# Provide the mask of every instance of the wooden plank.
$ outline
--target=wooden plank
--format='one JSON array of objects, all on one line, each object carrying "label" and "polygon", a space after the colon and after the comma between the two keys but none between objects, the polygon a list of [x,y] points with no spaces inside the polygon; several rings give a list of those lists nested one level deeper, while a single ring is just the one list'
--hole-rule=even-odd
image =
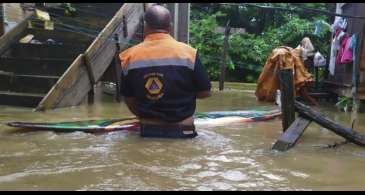
[{"label": "wooden plank", "polygon": [[286,151],[293,147],[304,132],[306,128],[310,125],[311,121],[306,119],[302,117],[298,117],[294,122],[282,135],[274,145],[272,149],[275,150],[282,151]]},{"label": "wooden plank", "polygon": [[[115,42],[113,40],[115,34],[119,35],[119,39],[121,43],[121,49],[124,49],[129,46],[128,43],[136,31],[139,25],[140,19],[143,13],[143,4],[127,4],[122,7],[121,12],[119,12],[107,26],[104,30],[103,36],[97,38],[94,42],[85,53],[86,58],[90,58],[90,64],[94,71],[94,75],[97,81],[98,81],[111,63],[117,50]],[[127,19],[128,31],[128,37],[123,37],[122,29],[121,27],[122,21],[123,15],[125,15]]]},{"label": "wooden plank", "polygon": [[[116,50],[115,42],[107,40],[112,40],[114,32],[115,33],[119,34],[121,42],[121,49],[128,47],[128,41],[130,40],[137,28],[141,17],[143,13],[143,3],[126,3],[118,12],[103,30],[86,51],[84,55],[79,55],[78,57],[41,102],[35,110],[44,110],[77,105],[81,104],[91,89],[92,88],[84,62],[84,57],[89,60],[96,82],[101,78],[103,74],[111,63],[114,57]],[[121,33],[122,16],[127,15],[128,33],[128,37],[122,37],[120,31]]]},{"label": "wooden plank", "polygon": [[85,64],[88,75],[91,85],[94,85],[95,83],[95,78],[92,67],[91,67],[89,59],[85,57],[85,56],[84,54],[85,59],[84,60],[85,63],[83,64]]},{"label": "wooden plank", "polygon": [[3,35],[5,31],[4,26],[4,3],[0,3],[0,36],[1,36]]},{"label": "wooden plank", "polygon": [[365,94],[363,93],[358,93],[356,97],[357,97],[357,99],[361,100],[365,100]]},{"label": "wooden plank", "polygon": [[337,86],[342,87],[352,87],[352,85],[351,84],[343,83],[336,81],[324,80],[323,83]]},{"label": "wooden plank", "polygon": [[[114,31],[116,31],[116,29],[119,33],[121,29],[122,19],[124,15],[127,19],[128,26],[133,25],[132,21],[137,20],[139,23],[139,19],[142,15],[143,11],[143,5],[139,3],[125,3],[121,8],[105,27],[99,34],[98,36],[85,52],[85,54],[88,58],[92,58],[98,53],[101,51],[101,45],[110,43],[113,37]],[[132,28],[129,32],[129,34],[134,34]]]},{"label": "wooden plank", "polygon": [[[362,40],[358,40],[361,47],[360,48],[358,52],[356,53],[359,54],[355,57],[359,58],[359,66],[360,70],[364,71],[365,69],[365,41],[362,41],[363,39]],[[360,35],[359,38],[361,38]]]},{"label": "wooden plank", "polygon": [[291,69],[282,69],[284,70],[280,70],[279,75],[280,80],[281,98],[282,113],[283,119],[282,118],[283,126],[283,131],[285,132],[295,120],[294,99],[294,89],[293,70]]},{"label": "wooden plank", "polygon": [[295,107],[298,112],[303,116],[317,123],[327,129],[342,137],[343,137],[347,140],[353,143],[361,146],[365,146],[365,135],[359,133],[354,131],[351,128],[345,127],[323,116],[318,112],[305,105],[304,104],[297,101],[295,101]]},{"label": "wooden plank", "polygon": [[29,15],[20,23],[15,27],[11,29],[11,30],[0,37],[0,54],[1,54],[8,49],[13,42],[18,39],[21,33],[27,28],[28,20],[32,15]]},{"label": "wooden plank", "polygon": [[321,98],[325,99],[326,98],[332,98],[334,94],[325,92],[312,92],[314,93],[309,93],[310,96],[317,99]]}]

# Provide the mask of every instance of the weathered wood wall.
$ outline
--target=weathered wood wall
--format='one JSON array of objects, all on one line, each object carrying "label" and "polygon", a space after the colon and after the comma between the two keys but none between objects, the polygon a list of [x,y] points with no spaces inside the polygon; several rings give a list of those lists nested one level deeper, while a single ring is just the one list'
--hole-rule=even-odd
[{"label": "weathered wood wall", "polygon": [[[365,80],[364,76],[365,72],[365,42],[363,41],[365,28],[365,20],[363,19],[356,19],[350,18],[349,17],[348,22],[347,32],[351,34],[355,34],[355,33],[359,35],[358,44],[361,44],[359,48],[360,49],[358,54],[359,60],[357,65],[358,67],[358,81],[357,96],[362,99],[365,99]],[[365,3],[346,3],[342,8],[343,14],[353,15],[358,16],[365,16]],[[352,66],[349,67],[351,68],[347,68],[351,71],[345,73],[347,78],[348,77],[352,79]]]},{"label": "weathered wood wall", "polygon": [[[365,28],[365,19],[347,18],[348,24],[347,28],[347,32],[351,35],[356,33],[358,36],[358,41],[359,47],[357,58],[359,59],[356,65],[358,72],[358,81],[357,96],[361,99],[365,100],[365,45],[363,40]],[[333,91],[337,93],[338,95],[351,96],[351,92],[353,75],[353,67],[352,63],[350,64],[344,64],[336,65],[335,76],[329,76],[329,82],[334,86]],[[342,3],[342,14],[347,15],[361,16],[365,17],[365,3]]]}]

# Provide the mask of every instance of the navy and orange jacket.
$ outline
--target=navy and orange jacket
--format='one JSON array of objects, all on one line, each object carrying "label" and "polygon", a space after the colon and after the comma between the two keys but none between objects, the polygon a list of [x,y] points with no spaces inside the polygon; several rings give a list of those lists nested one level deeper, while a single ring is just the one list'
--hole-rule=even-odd
[{"label": "navy and orange jacket", "polygon": [[183,43],[179,42],[174,39],[167,33],[154,33],[146,36],[143,42],[122,52],[119,55],[123,72],[120,91],[123,96],[136,98],[137,106],[136,104],[138,114],[144,118],[157,118],[169,122],[179,122],[193,115],[196,107],[196,94],[200,91],[210,90],[211,86],[207,73],[197,55],[197,50]]}]

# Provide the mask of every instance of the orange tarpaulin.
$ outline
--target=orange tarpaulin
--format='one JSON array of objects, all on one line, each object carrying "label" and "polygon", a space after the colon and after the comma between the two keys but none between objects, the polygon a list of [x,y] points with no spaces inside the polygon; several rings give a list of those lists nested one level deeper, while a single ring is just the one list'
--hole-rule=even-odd
[{"label": "orange tarpaulin", "polygon": [[307,52],[303,47],[299,46],[295,49],[288,47],[279,47],[273,50],[272,54],[269,57],[266,62],[263,70],[259,78],[257,87],[256,92],[256,96],[259,101],[266,101],[271,102],[275,101],[276,91],[280,88],[279,77],[279,70],[284,69],[294,69],[294,78],[295,96],[298,96],[300,89],[308,82],[313,81],[312,76],[306,69],[304,65],[303,58],[303,53]]}]

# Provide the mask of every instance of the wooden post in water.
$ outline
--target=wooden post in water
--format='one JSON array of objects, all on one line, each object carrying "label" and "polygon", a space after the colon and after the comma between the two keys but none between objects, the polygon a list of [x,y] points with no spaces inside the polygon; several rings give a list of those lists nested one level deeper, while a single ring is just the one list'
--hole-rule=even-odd
[{"label": "wooden post in water", "polygon": [[95,76],[94,76],[92,67],[91,67],[89,59],[84,55],[83,54],[84,59],[84,63],[86,67],[89,79],[89,80],[91,87],[91,88],[88,93],[88,104],[94,104],[95,93],[94,89],[95,90],[94,86],[96,83],[96,81]]},{"label": "wooden post in water", "polygon": [[4,3],[0,3],[0,35],[1,37],[4,33],[5,31],[4,29],[5,27],[4,18],[5,20],[4,15]]},{"label": "wooden post in water", "polygon": [[114,34],[114,38],[116,45],[116,52],[114,60],[115,64],[115,75],[116,93],[116,98],[115,96],[117,102],[120,102],[121,100],[121,96],[119,91],[120,87],[121,77],[121,64],[119,58],[120,47],[119,42],[119,36],[118,34]]},{"label": "wooden post in water", "polygon": [[293,69],[284,69],[279,71],[279,76],[281,95],[281,102],[282,118],[283,132],[284,132],[274,145],[272,149],[280,151],[285,151],[293,147],[301,136],[307,127],[310,125],[311,121],[307,119],[300,116],[295,121],[295,101],[294,92]]},{"label": "wooden post in water", "polygon": [[94,104],[95,93],[94,90],[94,86],[92,86],[92,88],[88,93],[88,104],[90,105]]},{"label": "wooden post in water", "polygon": [[283,127],[283,131],[285,132],[295,120],[294,95],[294,87],[293,74],[293,70],[291,69],[284,69],[279,72],[280,84],[281,93],[282,111],[282,117],[283,117],[282,121]]},{"label": "wooden post in water", "polygon": [[316,79],[315,84],[315,89],[318,90],[319,88],[319,67],[315,67],[315,81]]},{"label": "wooden post in water", "polygon": [[225,29],[224,40],[223,57],[223,59],[221,65],[220,76],[219,85],[219,89],[221,92],[224,88],[225,73],[226,69],[227,59],[228,54],[229,44],[228,40],[230,31],[231,29],[229,25],[230,24],[230,20],[229,20],[226,25]]}]

